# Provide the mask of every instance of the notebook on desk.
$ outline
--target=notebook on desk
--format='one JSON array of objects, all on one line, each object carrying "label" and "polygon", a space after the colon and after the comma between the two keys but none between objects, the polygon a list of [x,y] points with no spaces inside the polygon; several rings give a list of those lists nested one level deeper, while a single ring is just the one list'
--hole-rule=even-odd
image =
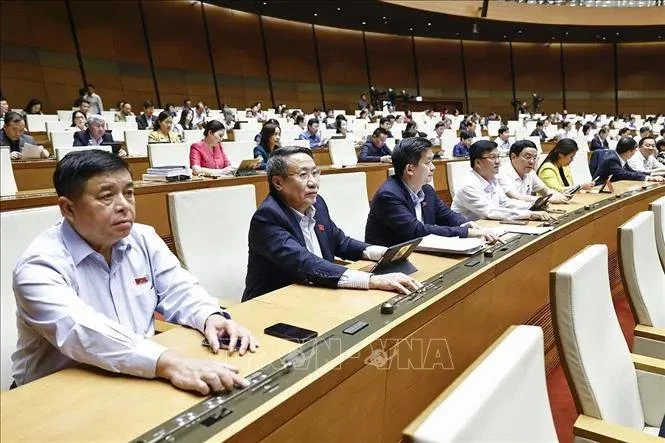
[{"label": "notebook on desk", "polygon": [[257,169],[261,163],[261,160],[255,159],[247,159],[242,161],[233,175],[237,177],[258,175]]},{"label": "notebook on desk", "polygon": [[484,247],[485,243],[484,239],[476,237],[463,238],[457,237],[447,237],[431,234],[422,239],[421,243],[416,248],[417,251],[439,253],[444,254],[467,255],[472,255],[478,252]]}]

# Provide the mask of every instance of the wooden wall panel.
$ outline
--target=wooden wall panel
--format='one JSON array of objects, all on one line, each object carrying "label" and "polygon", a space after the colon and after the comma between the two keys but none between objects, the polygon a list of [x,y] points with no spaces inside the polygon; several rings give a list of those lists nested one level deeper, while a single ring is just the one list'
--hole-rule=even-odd
[{"label": "wooden wall panel", "polygon": [[[95,85],[97,93],[103,98],[105,110],[115,107],[120,100],[130,102],[135,113],[140,112],[142,104],[145,100],[156,101],[152,75],[137,2],[121,1],[72,1],[72,13],[76,29],[87,80]],[[104,21],[98,18],[104,16]]]},{"label": "wooden wall panel", "polygon": [[34,2],[18,0],[9,2],[2,1],[0,17],[0,43],[2,47],[0,54],[0,77],[3,92],[12,108],[23,108],[31,98],[37,98],[43,102],[43,112],[48,113],[70,108],[78,94],[77,90],[82,83],[64,1],[41,2],[36,8]]},{"label": "wooden wall panel", "polygon": [[[189,98],[194,102],[201,100],[215,109],[217,104],[205,36],[200,3],[187,0],[171,0],[173,1],[155,3],[143,1],[144,16],[150,39],[151,48],[162,105],[169,103],[180,105],[185,98]],[[178,27],[172,27],[175,22]]]},{"label": "wooden wall panel", "polygon": [[366,32],[366,39],[372,84],[380,91],[392,88],[397,92],[404,89],[411,95],[416,95],[416,81],[412,53],[411,38],[407,36],[372,33]]},{"label": "wooden wall panel", "polygon": [[460,45],[458,40],[450,40],[416,37],[415,43],[421,93],[424,99],[453,99],[464,102],[464,82],[461,63]]},{"label": "wooden wall panel", "polygon": [[356,109],[360,94],[368,92],[367,74],[362,39],[362,32],[358,31],[340,29],[321,26],[317,26],[316,31],[326,105],[330,109],[344,109],[348,112]]},{"label": "wooden wall panel", "polygon": [[664,42],[650,43],[618,44],[617,49],[618,70],[619,78],[619,113],[635,113],[644,114],[665,112],[665,93],[663,69],[663,64],[665,60],[665,41]]},{"label": "wooden wall panel", "polygon": [[512,85],[508,43],[500,42],[464,41],[464,51],[469,99],[470,112],[477,112],[482,115],[494,112],[501,114],[504,118],[512,113],[511,103],[512,99]]},{"label": "wooden wall panel", "polygon": [[530,107],[532,101],[531,97],[534,92],[545,99],[541,104],[541,110],[550,113],[563,110],[560,53],[560,44],[530,43],[512,43],[515,77],[516,99],[522,101],[527,101]]},{"label": "wooden wall panel", "polygon": [[568,112],[576,113],[583,112],[614,113],[614,73],[613,48],[611,44],[564,44],[564,58],[566,93],[566,104]]},{"label": "wooden wall panel", "polygon": [[263,17],[263,21],[274,93],[276,104],[283,103],[290,107],[300,107],[306,112],[311,112],[314,107],[322,107],[321,94],[315,57],[314,44],[311,25],[267,17]]},{"label": "wooden wall panel", "polygon": [[222,101],[233,107],[245,108],[257,101],[261,101],[266,108],[271,106],[268,80],[260,32],[258,15],[207,4],[205,6],[218,85]]}]

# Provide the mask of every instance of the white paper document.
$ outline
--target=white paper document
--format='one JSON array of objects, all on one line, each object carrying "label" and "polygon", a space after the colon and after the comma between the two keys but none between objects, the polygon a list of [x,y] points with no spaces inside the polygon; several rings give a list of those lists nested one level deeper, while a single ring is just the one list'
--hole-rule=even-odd
[{"label": "white paper document", "polygon": [[21,159],[37,159],[41,158],[41,155],[43,148],[42,146],[38,146],[27,143],[25,143],[22,148],[21,153]]},{"label": "white paper document", "polygon": [[482,249],[485,244],[484,238],[472,238],[446,237],[430,234],[422,239],[421,243],[416,248],[417,251],[432,252],[467,255],[471,255]]}]

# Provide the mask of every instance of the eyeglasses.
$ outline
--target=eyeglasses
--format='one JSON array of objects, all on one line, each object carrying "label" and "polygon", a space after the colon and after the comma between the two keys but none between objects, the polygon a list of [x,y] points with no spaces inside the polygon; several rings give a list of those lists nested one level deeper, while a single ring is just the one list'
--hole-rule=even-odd
[{"label": "eyeglasses", "polygon": [[481,157],[483,159],[489,159],[493,162],[496,162],[500,160],[500,156],[496,155],[491,155],[493,156]]},{"label": "eyeglasses", "polygon": [[531,161],[535,161],[536,157],[537,156],[527,154],[525,155],[520,155],[520,157],[521,157],[528,162]]},{"label": "eyeglasses", "polygon": [[312,169],[311,171],[305,170],[301,171],[298,173],[291,173],[287,175],[292,176],[294,176],[300,181],[304,182],[308,180],[310,176],[314,179],[316,180],[320,177],[321,173],[321,169]]}]

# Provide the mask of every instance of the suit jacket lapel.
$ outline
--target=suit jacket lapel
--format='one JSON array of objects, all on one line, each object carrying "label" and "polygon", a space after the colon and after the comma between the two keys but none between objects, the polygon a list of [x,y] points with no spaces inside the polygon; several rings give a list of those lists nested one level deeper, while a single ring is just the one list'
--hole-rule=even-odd
[{"label": "suit jacket lapel", "polygon": [[322,255],[324,259],[331,261],[334,259],[334,251],[330,248],[332,248],[331,242],[327,230],[327,220],[322,220],[322,216],[321,212],[318,207],[314,218],[316,223],[314,227],[317,239],[318,240]]},{"label": "suit jacket lapel", "polygon": [[292,210],[278,198],[273,197],[271,196],[284,215],[291,228],[291,232],[293,233],[298,240],[302,246],[307,246],[299,224],[298,220]]},{"label": "suit jacket lapel", "polygon": [[[414,216],[415,216],[415,204],[412,199],[408,189],[407,189],[405,184],[403,183],[401,179],[396,178],[397,184],[402,192],[403,196],[404,196],[411,211]],[[422,209],[422,204],[421,207]]]}]

